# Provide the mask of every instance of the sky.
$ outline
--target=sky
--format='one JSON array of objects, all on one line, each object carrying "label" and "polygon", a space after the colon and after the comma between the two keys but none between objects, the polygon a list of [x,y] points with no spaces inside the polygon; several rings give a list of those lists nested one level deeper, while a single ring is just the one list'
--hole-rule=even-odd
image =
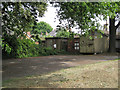
[{"label": "sky", "polygon": [[[55,8],[49,5],[48,4],[47,10],[44,15],[43,17],[38,18],[38,22],[43,21],[51,25],[54,30],[59,23],[59,19],[55,16],[57,15],[56,10]],[[56,19],[55,20],[55,18],[56,18]]]},{"label": "sky", "polygon": [[[56,10],[57,9],[52,6],[48,4],[47,11],[45,13],[43,17],[38,18],[38,22],[43,21],[51,25],[53,29],[56,29],[56,26],[59,25],[59,20],[56,15],[57,15]],[[100,19],[99,23],[103,26],[105,23],[106,25],[106,21],[101,21]],[[72,28],[72,32],[73,30],[76,34],[78,31],[80,31],[74,28]],[[108,19],[107,22],[108,23],[109,23]],[[55,18],[56,18],[56,19],[55,20]]]}]

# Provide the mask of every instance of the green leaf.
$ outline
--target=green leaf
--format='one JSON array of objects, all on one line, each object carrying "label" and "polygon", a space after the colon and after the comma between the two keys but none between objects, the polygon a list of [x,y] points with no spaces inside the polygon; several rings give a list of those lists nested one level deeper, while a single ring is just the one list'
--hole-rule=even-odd
[{"label": "green leaf", "polygon": [[88,38],[92,40],[94,38],[92,36],[88,36],[90,37]]}]

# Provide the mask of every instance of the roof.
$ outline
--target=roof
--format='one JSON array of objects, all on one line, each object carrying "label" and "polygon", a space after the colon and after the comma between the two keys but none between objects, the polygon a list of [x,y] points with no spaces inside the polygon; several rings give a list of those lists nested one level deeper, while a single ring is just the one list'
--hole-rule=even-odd
[{"label": "roof", "polygon": [[56,36],[57,32],[56,33],[56,29],[52,30],[49,34],[51,36]]},{"label": "roof", "polygon": [[[70,39],[66,37],[46,37],[48,38],[44,38],[47,39]],[[73,39],[80,39],[80,37],[76,37]]]},{"label": "roof", "polygon": [[44,38],[47,39],[69,39],[65,37],[46,37],[48,38]]}]

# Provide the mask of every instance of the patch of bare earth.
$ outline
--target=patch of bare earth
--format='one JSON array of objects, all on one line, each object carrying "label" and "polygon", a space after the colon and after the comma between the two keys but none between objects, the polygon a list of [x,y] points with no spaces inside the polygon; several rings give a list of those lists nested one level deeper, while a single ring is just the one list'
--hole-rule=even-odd
[{"label": "patch of bare earth", "polygon": [[118,61],[104,61],[99,63],[93,64],[91,64],[79,66],[66,69],[62,69],[62,70],[47,74],[46,74],[39,76],[32,76],[20,78],[12,79],[8,80],[3,82],[3,87],[13,88],[17,87],[24,88],[22,87],[27,88],[25,87],[34,88],[32,87],[37,88],[118,88]]}]

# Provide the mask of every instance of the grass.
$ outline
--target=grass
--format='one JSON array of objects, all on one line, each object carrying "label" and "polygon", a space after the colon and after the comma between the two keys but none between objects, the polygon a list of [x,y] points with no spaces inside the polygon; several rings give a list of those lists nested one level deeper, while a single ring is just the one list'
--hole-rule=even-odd
[{"label": "grass", "polygon": [[3,82],[3,88],[118,88],[118,60],[112,60],[110,61],[106,61],[94,64],[91,64],[79,66],[66,69],[64,69],[54,72],[38,76],[28,76],[20,78],[15,78],[4,81]]}]

